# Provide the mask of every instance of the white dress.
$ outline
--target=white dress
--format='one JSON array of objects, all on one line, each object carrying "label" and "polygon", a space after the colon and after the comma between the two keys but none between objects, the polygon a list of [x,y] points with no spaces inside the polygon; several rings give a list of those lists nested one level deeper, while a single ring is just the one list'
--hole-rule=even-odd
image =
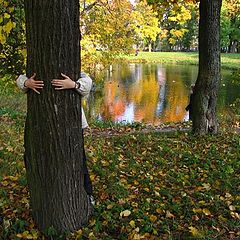
[{"label": "white dress", "polygon": [[[82,96],[85,96],[89,94],[92,86],[92,80],[86,73],[82,72],[81,73],[80,78],[76,81],[80,83],[80,88],[75,90]],[[28,88],[24,86],[25,81],[29,78],[26,77],[26,75],[21,75],[17,78],[16,83],[17,81],[17,85],[23,92],[27,92]],[[83,108],[82,109],[82,128],[87,128],[88,126],[88,125],[85,114]]]}]

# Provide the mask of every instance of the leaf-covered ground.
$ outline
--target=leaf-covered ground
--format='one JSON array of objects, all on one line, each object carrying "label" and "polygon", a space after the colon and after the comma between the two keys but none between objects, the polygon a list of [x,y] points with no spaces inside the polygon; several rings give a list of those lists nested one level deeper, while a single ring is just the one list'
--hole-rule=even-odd
[{"label": "leaf-covered ground", "polygon": [[109,239],[229,239],[240,239],[240,138],[239,134],[228,132],[223,132],[219,135],[196,138],[189,132],[172,132],[148,131],[142,132],[130,127],[118,127],[114,134],[110,135],[109,130],[114,132],[114,128],[105,131],[102,137],[99,129],[88,133],[85,138],[88,157],[88,164],[93,182],[96,201],[95,213],[88,226],[74,233],[56,237],[54,229],[49,229],[44,236],[39,232],[30,215],[29,204],[29,198],[23,161],[23,137],[24,115],[17,112],[7,112],[0,113],[0,217],[0,239]]}]

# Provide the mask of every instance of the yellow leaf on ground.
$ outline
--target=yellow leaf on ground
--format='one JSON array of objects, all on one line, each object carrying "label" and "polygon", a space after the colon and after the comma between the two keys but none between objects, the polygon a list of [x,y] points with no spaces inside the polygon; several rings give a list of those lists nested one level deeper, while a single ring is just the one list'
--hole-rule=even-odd
[{"label": "yellow leaf on ground", "polygon": [[211,215],[211,212],[206,208],[204,208],[203,211],[203,213],[207,216]]},{"label": "yellow leaf on ground", "polygon": [[191,226],[190,228],[189,226],[189,229],[191,233],[194,237],[200,237],[202,235],[200,231],[196,228]]},{"label": "yellow leaf on ground", "polygon": [[175,216],[171,213],[169,213],[171,212],[167,210],[166,213],[166,218],[174,218]]},{"label": "yellow leaf on ground", "polygon": [[204,211],[200,208],[193,208],[193,212],[196,213],[202,213]]},{"label": "yellow leaf on ground", "polygon": [[229,208],[231,211],[235,211],[236,210],[235,206],[231,205],[230,204]]},{"label": "yellow leaf on ground", "polygon": [[151,215],[150,218],[151,221],[153,222],[157,221],[157,217],[155,215]]},{"label": "yellow leaf on ground", "polygon": [[209,190],[211,189],[211,185],[208,183],[204,183],[202,184],[204,189]]},{"label": "yellow leaf on ground", "polygon": [[139,227],[138,227],[134,229],[135,232],[139,232],[140,231]]},{"label": "yellow leaf on ground", "polygon": [[162,209],[158,208],[156,210],[157,213],[161,214],[163,212]]},{"label": "yellow leaf on ground", "polygon": [[112,203],[111,205],[110,203],[107,207],[107,209],[112,209],[113,207]]},{"label": "yellow leaf on ground", "polygon": [[141,238],[140,234],[136,233],[135,233],[132,239],[135,240],[140,240]]},{"label": "yellow leaf on ground", "polygon": [[221,215],[219,216],[218,217],[219,221],[222,222],[226,222],[227,220],[227,218],[225,218]]},{"label": "yellow leaf on ground", "polygon": [[135,221],[131,220],[129,223],[130,226],[134,228],[135,226]]},{"label": "yellow leaf on ground", "polygon": [[131,213],[131,211],[129,210],[125,210],[120,213],[120,217],[128,217]]}]

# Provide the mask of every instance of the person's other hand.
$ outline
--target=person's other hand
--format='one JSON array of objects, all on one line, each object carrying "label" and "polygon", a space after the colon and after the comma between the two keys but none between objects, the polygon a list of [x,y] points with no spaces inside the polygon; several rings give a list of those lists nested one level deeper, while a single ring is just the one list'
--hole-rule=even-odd
[{"label": "person's other hand", "polygon": [[44,82],[40,80],[34,80],[34,79],[36,75],[36,73],[34,73],[33,76],[32,76],[24,82],[24,86],[31,89],[37,93],[40,94],[40,91],[39,93],[38,89],[42,89],[44,86]]},{"label": "person's other hand", "polygon": [[65,78],[63,79],[53,79],[51,82],[52,84],[55,88],[55,90],[72,89],[75,88],[76,84],[73,80],[66,75],[65,76],[62,72],[61,75]]}]

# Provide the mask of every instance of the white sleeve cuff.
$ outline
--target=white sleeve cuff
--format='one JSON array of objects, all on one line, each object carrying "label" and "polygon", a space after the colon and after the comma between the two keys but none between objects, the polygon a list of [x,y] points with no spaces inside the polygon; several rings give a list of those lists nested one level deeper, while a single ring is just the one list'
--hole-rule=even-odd
[{"label": "white sleeve cuff", "polygon": [[81,84],[80,85],[79,89],[76,89],[78,93],[82,95],[83,96],[85,96],[89,94],[92,87],[92,80],[86,73],[82,72],[81,73],[81,77],[76,81]]},{"label": "white sleeve cuff", "polygon": [[17,85],[19,88],[20,89],[25,92],[27,92],[28,88],[24,86],[25,81],[29,78],[26,77],[26,75],[20,75],[17,79],[16,81]]}]

